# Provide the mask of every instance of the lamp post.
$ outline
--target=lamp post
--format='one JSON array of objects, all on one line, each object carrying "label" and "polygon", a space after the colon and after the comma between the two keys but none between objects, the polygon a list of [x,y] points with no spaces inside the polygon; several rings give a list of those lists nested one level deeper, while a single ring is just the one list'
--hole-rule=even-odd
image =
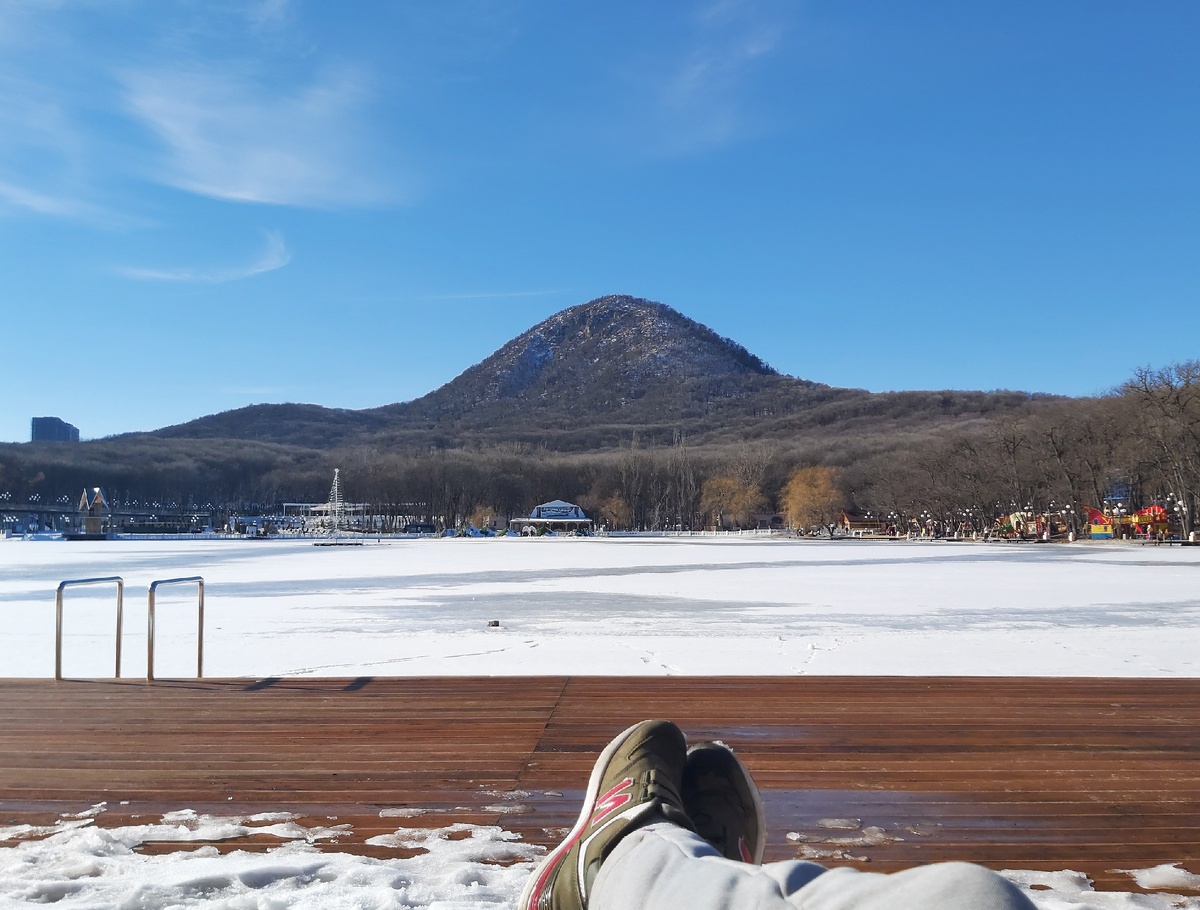
[{"label": "lamp post", "polygon": [[1183,496],[1176,496],[1173,494],[1168,494],[1167,501],[1168,509],[1175,514],[1175,518],[1179,523],[1180,527],[1181,541],[1184,534],[1188,534],[1188,540],[1195,543],[1196,535],[1194,530],[1189,533],[1188,526],[1189,512],[1187,502]]},{"label": "lamp post", "polygon": [[1112,514],[1114,518],[1117,529],[1117,537],[1121,539],[1125,538],[1125,529],[1121,519],[1129,512],[1122,503],[1118,502],[1112,508]]}]

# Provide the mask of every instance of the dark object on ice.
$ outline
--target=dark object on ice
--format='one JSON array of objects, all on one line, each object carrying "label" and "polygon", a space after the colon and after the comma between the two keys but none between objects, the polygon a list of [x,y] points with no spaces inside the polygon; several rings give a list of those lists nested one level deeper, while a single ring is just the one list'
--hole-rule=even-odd
[{"label": "dark object on ice", "polygon": [[488,623],[488,627],[500,627],[500,620],[490,620]]}]

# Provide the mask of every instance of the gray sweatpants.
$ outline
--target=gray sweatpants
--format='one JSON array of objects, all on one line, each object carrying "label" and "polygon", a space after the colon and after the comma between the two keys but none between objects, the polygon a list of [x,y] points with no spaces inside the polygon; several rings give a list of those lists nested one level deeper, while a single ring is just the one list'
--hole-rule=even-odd
[{"label": "gray sweatpants", "polygon": [[728,860],[695,833],[670,823],[656,823],[629,834],[619,843],[601,867],[589,895],[589,910],[1033,910],[1033,904],[1012,884],[987,869],[967,863],[943,863],[923,866],[893,874],[865,873],[844,867],[828,870],[814,862],[796,861],[770,863],[760,867]]}]

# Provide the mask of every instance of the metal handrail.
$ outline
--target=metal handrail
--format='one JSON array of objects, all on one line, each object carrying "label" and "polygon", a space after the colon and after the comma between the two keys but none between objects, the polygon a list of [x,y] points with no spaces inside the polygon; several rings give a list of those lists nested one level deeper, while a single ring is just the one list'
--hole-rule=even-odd
[{"label": "metal handrail", "polygon": [[153,581],[149,587],[148,598],[148,634],[147,681],[154,681],[155,605],[156,591],[159,586],[186,583],[198,583],[198,622],[197,677],[202,679],[203,654],[204,604],[204,579],[200,576],[191,576]]},{"label": "metal handrail", "polygon": [[56,632],[55,655],[55,680],[62,680],[63,605],[63,590],[70,586],[79,586],[113,582],[117,583],[116,645],[114,678],[120,678],[121,670],[122,619],[123,615],[123,579],[119,576],[111,576],[62,581],[58,586],[56,596]]}]

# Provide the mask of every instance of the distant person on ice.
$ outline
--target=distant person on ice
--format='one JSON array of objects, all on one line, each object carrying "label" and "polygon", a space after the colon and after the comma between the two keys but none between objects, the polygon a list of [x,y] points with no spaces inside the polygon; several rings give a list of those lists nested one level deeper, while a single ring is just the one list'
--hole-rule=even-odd
[{"label": "distant person on ice", "polygon": [[984,867],[963,863],[930,864],[893,874],[865,873],[845,867],[829,870],[813,862],[787,861],[760,865],[766,836],[760,796],[745,767],[723,743],[705,743],[688,748],[680,728],[667,721],[642,721],[619,734],[602,752],[592,772],[580,817],[568,837],[535,869],[518,903],[518,910],[1034,910],[1034,906],[1014,885]]}]

